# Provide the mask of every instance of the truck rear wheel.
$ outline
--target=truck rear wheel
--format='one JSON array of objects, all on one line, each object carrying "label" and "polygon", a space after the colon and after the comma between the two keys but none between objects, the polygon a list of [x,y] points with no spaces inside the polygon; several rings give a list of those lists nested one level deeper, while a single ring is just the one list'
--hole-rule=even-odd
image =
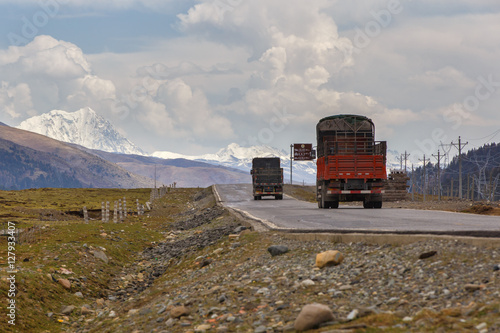
[{"label": "truck rear wheel", "polygon": [[363,208],[368,209],[374,208],[374,202],[370,201],[364,201],[363,204]]},{"label": "truck rear wheel", "polygon": [[373,202],[373,208],[379,209],[382,208],[382,201],[377,201]]},{"label": "truck rear wheel", "polygon": [[329,209],[327,208],[337,209],[339,206],[339,202],[337,201],[329,201],[324,203],[324,208],[325,208]]}]

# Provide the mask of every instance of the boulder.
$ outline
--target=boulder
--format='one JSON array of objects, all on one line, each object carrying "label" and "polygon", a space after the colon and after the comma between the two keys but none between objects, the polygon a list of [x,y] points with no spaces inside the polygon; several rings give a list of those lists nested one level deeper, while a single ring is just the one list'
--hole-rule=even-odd
[{"label": "boulder", "polygon": [[267,249],[269,253],[273,256],[281,255],[288,252],[289,250],[287,246],[283,245],[272,245]]},{"label": "boulder", "polygon": [[68,315],[72,313],[75,308],[75,306],[71,306],[73,305],[69,306],[64,306],[61,311],[61,314],[66,315]]},{"label": "boulder", "polygon": [[427,252],[420,254],[419,259],[426,259],[431,257],[437,254],[437,251],[431,251]]},{"label": "boulder", "polygon": [[173,318],[180,318],[180,317],[189,315],[190,311],[188,308],[182,305],[182,306],[173,307],[170,312],[170,316]]},{"label": "boulder", "polygon": [[94,250],[94,253],[93,253],[95,257],[102,260],[103,261],[107,264],[109,261],[108,257],[106,255],[103,251],[98,250]]},{"label": "boulder", "polygon": [[312,304],[309,304],[303,307],[296,319],[294,323],[295,330],[300,331],[305,331],[317,327],[321,324],[330,321],[334,320],[334,316],[332,310],[328,306],[321,304],[316,303]]},{"label": "boulder", "polygon": [[341,252],[334,250],[330,250],[317,254],[316,259],[316,266],[320,268],[322,268],[326,266],[333,266],[341,264],[343,262],[344,258],[343,254]]},{"label": "boulder", "polygon": [[70,289],[71,287],[71,282],[69,280],[65,279],[60,279],[59,278],[58,283],[61,285],[66,289]]}]

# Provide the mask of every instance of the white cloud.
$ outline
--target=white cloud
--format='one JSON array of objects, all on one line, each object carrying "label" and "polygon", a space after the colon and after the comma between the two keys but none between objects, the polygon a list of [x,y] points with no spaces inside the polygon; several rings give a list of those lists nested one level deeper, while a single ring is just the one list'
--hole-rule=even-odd
[{"label": "white cloud", "polygon": [[[5,113],[12,118],[24,117],[42,113],[55,109],[63,109],[71,111],[90,106],[101,112],[105,106],[102,102],[115,98],[115,88],[113,82],[101,78],[92,73],[92,69],[81,49],[72,43],[57,40],[49,36],[42,35],[37,37],[30,43],[25,46],[12,46],[5,50],[0,50],[0,73],[5,87],[17,87],[17,93],[10,93],[21,97],[20,88],[26,101],[22,105],[18,103],[11,104],[15,108]],[[20,97],[11,97],[11,100],[19,99]]]},{"label": "white cloud", "polygon": [[30,115],[34,115],[33,108],[33,104],[31,98],[31,93],[30,88],[27,84],[23,83],[18,84],[12,87],[8,82],[2,81],[0,87],[0,103],[2,112],[7,114],[10,118],[15,119],[20,117],[22,112]]},{"label": "white cloud", "polygon": [[453,88],[459,86],[463,88],[467,88],[472,89],[476,83],[469,78],[462,72],[450,66],[447,66],[436,71],[425,71],[424,73],[420,73],[409,78],[410,80],[420,84],[424,85],[428,88],[432,89]]},{"label": "white cloud", "polygon": [[234,134],[231,123],[221,115],[214,112],[210,107],[207,99],[203,92],[199,90],[194,90],[181,79],[177,79],[167,82],[161,86],[158,91],[158,101],[162,103],[178,127],[183,129],[195,138],[201,139],[220,138],[227,139],[232,138]]}]

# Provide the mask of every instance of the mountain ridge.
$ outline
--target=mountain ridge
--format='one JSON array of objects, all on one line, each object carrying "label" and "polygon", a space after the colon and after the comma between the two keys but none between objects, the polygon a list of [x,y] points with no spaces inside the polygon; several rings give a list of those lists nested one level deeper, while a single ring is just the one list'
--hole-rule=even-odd
[{"label": "mountain ridge", "polygon": [[32,117],[22,122],[16,128],[33,132],[64,142],[76,144],[89,148],[112,152],[116,152],[130,154],[145,154],[142,150],[117,131],[112,124],[94,111],[93,109],[87,107],[73,112],[69,112],[61,110],[53,110],[44,114]]},{"label": "mountain ridge", "polygon": [[[34,187],[84,187],[117,188],[131,188],[152,187],[153,180],[134,174],[95,155],[87,153],[65,143],[31,132],[11,127],[2,127],[0,131],[0,154],[3,158],[0,164],[0,179],[9,183],[8,189],[20,189]],[[44,181],[50,179],[55,181]]]}]

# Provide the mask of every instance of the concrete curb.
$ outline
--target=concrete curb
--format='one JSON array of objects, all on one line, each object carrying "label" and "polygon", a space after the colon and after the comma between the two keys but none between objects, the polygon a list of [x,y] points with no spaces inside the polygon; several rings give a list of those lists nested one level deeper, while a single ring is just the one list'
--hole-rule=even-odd
[{"label": "concrete curb", "polygon": [[320,233],[287,233],[285,232],[280,235],[285,238],[306,241],[312,241],[316,240],[323,241],[330,241],[334,243],[349,243],[364,242],[369,244],[386,245],[384,244],[397,245],[403,245],[418,242],[433,240],[454,241],[464,243],[475,246],[491,248],[500,248],[500,238],[494,238],[471,237],[459,236],[431,235],[426,234],[412,235],[388,234],[358,234],[354,233],[350,234]]}]

